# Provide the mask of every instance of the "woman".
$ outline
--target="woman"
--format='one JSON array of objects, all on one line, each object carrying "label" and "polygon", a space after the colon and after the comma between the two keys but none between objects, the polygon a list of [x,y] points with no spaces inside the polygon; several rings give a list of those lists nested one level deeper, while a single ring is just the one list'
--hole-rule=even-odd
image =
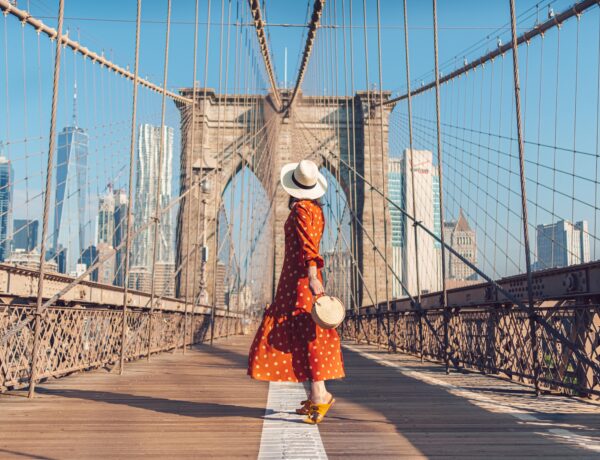
[{"label": "woman", "polygon": [[322,275],[323,259],[319,253],[319,246],[324,227],[324,215],[318,200],[327,190],[326,178],[319,172],[315,163],[308,160],[283,166],[281,173],[281,185],[290,196],[290,213],[284,227],[285,235],[285,258],[274,301],[266,311],[250,350],[248,372],[253,379],[274,381],[311,382],[311,390],[308,398],[296,412],[308,416],[304,421],[311,424],[320,423],[335,400],[325,387],[325,380],[341,378],[345,376],[339,336],[335,329],[322,329],[313,322],[310,312],[316,296],[323,294]]}]

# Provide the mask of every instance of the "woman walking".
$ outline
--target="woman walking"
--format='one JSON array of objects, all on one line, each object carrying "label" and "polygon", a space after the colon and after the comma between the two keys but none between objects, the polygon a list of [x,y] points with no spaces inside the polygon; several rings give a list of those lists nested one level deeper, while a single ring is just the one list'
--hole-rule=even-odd
[{"label": "woman walking", "polygon": [[327,189],[327,182],[315,163],[309,160],[303,160],[298,163],[291,163],[284,166],[281,172],[281,185],[290,196],[290,214],[284,225],[285,239],[285,257],[274,301],[266,311],[250,350],[249,357],[248,373],[252,378],[260,380],[298,382],[311,381],[311,388],[309,397],[296,412],[308,416],[304,421],[311,424],[320,423],[335,400],[325,387],[325,381],[345,377],[339,337],[335,329],[324,329],[315,324],[310,314],[316,296],[323,294],[321,269],[324,263],[319,251],[320,242],[325,223],[322,209],[318,199],[324,195]]}]

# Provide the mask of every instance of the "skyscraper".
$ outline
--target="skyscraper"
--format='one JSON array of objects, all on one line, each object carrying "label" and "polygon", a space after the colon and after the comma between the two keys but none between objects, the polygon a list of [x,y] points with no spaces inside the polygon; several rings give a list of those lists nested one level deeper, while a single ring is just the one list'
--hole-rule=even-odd
[{"label": "skyscraper", "polygon": [[588,221],[580,221],[573,224],[567,220],[561,220],[554,224],[542,225],[537,225],[537,252],[538,260],[535,264],[537,269],[564,267],[576,264],[584,263],[590,261],[590,247]]},{"label": "skyscraper", "polygon": [[103,242],[99,242],[97,248],[97,255],[99,260],[105,260],[99,267],[97,271],[97,282],[105,284],[112,285],[114,281],[115,265],[115,257],[112,245]]},{"label": "skyscraper", "polygon": [[19,250],[25,252],[30,252],[34,250],[37,245],[39,221],[38,220],[14,219],[13,246],[13,251]]},{"label": "skyscraper", "polygon": [[[433,229],[435,233],[439,233],[439,200],[437,171],[433,165],[431,152],[405,149],[400,159],[389,158],[388,187],[391,200],[399,207],[422,223],[426,228]],[[422,293],[433,292],[441,289],[441,257],[439,244],[421,229],[416,229],[412,221],[394,206],[389,206],[392,225],[392,265],[395,272],[411,295],[417,296],[417,255],[415,251],[415,230],[417,234],[418,258],[418,283]],[[398,281],[394,278],[392,286],[392,296],[401,297],[406,295]],[[411,157],[413,158],[416,213],[413,206],[413,175],[411,171]]]},{"label": "skyscraper", "polygon": [[[99,198],[97,225],[97,243],[98,253],[103,259],[111,251],[118,247],[124,241],[126,236],[127,212],[127,205],[128,201],[126,193],[122,190],[113,190],[109,183],[107,193]],[[115,256],[106,261],[100,269],[98,277],[99,282],[122,286],[124,281],[123,263],[124,247],[116,251]]]},{"label": "skyscraper", "polygon": [[[86,246],[85,217],[87,193],[87,175],[88,135],[86,131],[78,126],[77,115],[77,88],[75,84],[73,100],[73,114],[72,125],[64,128],[58,136],[56,171],[56,181],[53,230],[53,253],[57,255],[59,244],[68,249],[74,260],[67,260],[67,267],[75,262],[78,254],[82,254]],[[70,234],[69,227],[77,223],[76,243],[74,234]]]},{"label": "skyscraper", "polygon": [[[98,255],[98,250],[95,245],[91,245],[83,251],[77,261],[77,265],[85,265],[86,268],[91,266],[92,264],[96,262]],[[98,269],[91,271],[90,280],[97,282],[98,280]]]},{"label": "skyscraper", "polygon": [[114,230],[114,215],[115,201],[113,193],[109,186],[107,193],[103,196],[99,197],[97,227],[97,244],[101,243],[108,244],[112,246]]},{"label": "skyscraper", "polygon": [[[402,280],[402,252],[404,245],[405,237],[404,216],[400,210],[391,205],[389,208],[391,224],[391,230],[392,236],[391,240],[392,252],[392,265],[394,273]],[[402,170],[402,159],[390,157],[388,161],[388,193],[391,200],[399,207],[404,209],[405,205],[404,186],[404,176]],[[392,295],[394,298],[403,297],[405,294],[402,290],[400,282],[394,277],[392,277]]]},{"label": "skyscraper", "polygon": [[[445,242],[458,252],[462,256],[474,265],[477,265],[477,248],[476,233],[471,228],[461,208],[457,221],[444,222],[444,236]],[[477,280],[477,275],[473,269],[463,262],[453,254],[448,251],[446,253],[446,276],[448,280],[467,281]]]},{"label": "skyscraper", "polygon": [[[126,239],[127,226],[127,218],[128,196],[124,190],[114,190],[114,196],[115,204],[113,218],[114,223],[113,246],[114,248],[118,248]],[[115,258],[115,265],[114,284],[118,286],[124,286],[124,261],[125,247],[117,250]]]},{"label": "skyscraper", "polygon": [[[142,124],[139,129],[136,164],[135,200],[134,213],[134,228],[138,228],[146,224],[155,216],[157,187],[159,182],[159,169],[161,170],[159,197],[160,208],[164,207],[171,201],[172,187],[173,128],[164,127],[163,138],[163,150],[162,167],[159,168],[161,132],[160,128],[147,124]],[[164,262],[174,262],[174,241],[172,215],[167,211],[161,215],[158,238],[157,261]],[[143,267],[150,269],[152,265],[153,243],[153,228],[150,226],[135,238],[133,243],[132,266]]]},{"label": "skyscraper", "polygon": [[13,230],[12,227],[12,204],[13,192],[14,174],[10,160],[3,156],[0,156],[0,261],[3,261],[10,256]]}]

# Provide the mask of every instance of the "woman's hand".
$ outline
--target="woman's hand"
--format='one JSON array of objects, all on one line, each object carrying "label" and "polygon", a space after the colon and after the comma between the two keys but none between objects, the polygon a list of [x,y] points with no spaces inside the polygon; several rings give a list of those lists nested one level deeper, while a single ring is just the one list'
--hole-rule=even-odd
[{"label": "woman's hand", "polygon": [[317,268],[314,264],[308,267],[309,286],[314,295],[319,295],[324,293],[324,289],[322,284],[317,275]]},{"label": "woman's hand", "polygon": [[309,278],[309,286],[314,295],[319,295],[324,293],[324,289],[322,284],[320,280],[316,277],[312,278],[313,277]]}]

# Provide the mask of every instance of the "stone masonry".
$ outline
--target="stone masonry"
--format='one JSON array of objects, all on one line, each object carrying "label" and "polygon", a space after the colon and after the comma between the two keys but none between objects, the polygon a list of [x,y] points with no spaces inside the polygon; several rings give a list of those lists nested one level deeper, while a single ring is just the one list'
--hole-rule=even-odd
[{"label": "stone masonry", "polygon": [[[391,106],[368,110],[379,98],[379,92],[361,92],[352,97],[323,98],[300,95],[291,113],[281,114],[276,111],[269,96],[217,95],[212,89],[196,89],[196,113],[193,127],[191,106],[180,105],[182,142],[181,163],[181,189],[183,194],[188,186],[206,175],[210,178],[210,189],[205,193],[197,187],[182,201],[178,218],[177,265],[184,265],[177,279],[177,297],[196,298],[200,292],[202,267],[198,246],[202,246],[202,230],[205,223],[209,260],[205,268],[205,280],[211,306],[213,301],[217,222],[215,218],[222,194],[230,180],[242,167],[247,166],[254,172],[269,197],[273,197],[271,220],[268,224],[273,226],[274,261],[265,260],[265,269],[271,273],[275,287],[280,274],[284,252],[283,225],[289,213],[288,196],[279,184],[279,172],[283,164],[309,158],[328,170],[339,182],[355,218],[350,239],[342,244],[353,256],[353,290],[360,305],[384,302],[391,295],[392,275],[381,255],[385,253],[391,266],[391,227],[388,207],[383,198],[366,185],[361,176],[379,190],[387,190],[388,120]],[[184,89],[180,92],[191,99],[192,89]],[[186,263],[188,253],[195,255]],[[284,92],[284,102],[290,95]],[[384,100],[391,94],[384,92]],[[388,278],[386,293],[386,273]]]}]

